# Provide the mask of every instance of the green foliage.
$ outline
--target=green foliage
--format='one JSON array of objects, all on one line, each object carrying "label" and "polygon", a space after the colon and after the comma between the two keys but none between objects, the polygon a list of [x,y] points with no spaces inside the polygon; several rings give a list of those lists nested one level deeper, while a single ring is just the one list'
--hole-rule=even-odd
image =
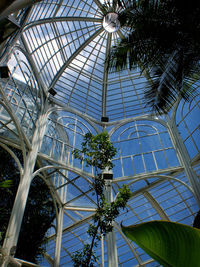
[{"label": "green foliage", "polygon": [[[5,234],[5,232],[7,228],[8,221],[10,216],[12,207],[14,202],[15,194],[19,179],[19,172],[17,168],[16,164],[14,160],[9,154],[9,153],[5,151],[1,148],[0,151],[0,185],[1,183],[0,190],[0,233],[1,231],[0,240],[0,246],[2,245]],[[17,150],[16,153],[20,154]],[[11,180],[12,182],[12,188],[11,185]]]},{"label": "green foliage", "polygon": [[113,228],[112,223],[117,217],[120,213],[120,209],[124,209],[125,208],[128,201],[131,196],[131,192],[130,191],[125,184],[124,186],[120,189],[115,201],[110,202],[110,203],[105,200],[105,198],[102,199],[102,202],[100,207],[98,207],[96,213],[93,218],[94,222],[99,222],[100,233],[104,235],[104,236],[111,231],[112,231]]},{"label": "green foliage", "polygon": [[126,227],[122,226],[122,230],[125,235],[130,239],[140,246],[144,251],[157,261],[164,266],[185,267],[194,267],[199,266],[200,258],[199,248],[200,246],[200,230],[189,226],[177,223],[165,221],[154,221]]},{"label": "green foliage", "polygon": [[12,180],[7,180],[0,182],[0,188],[8,188],[12,186]]},{"label": "green foliage", "polygon": [[115,201],[107,202],[104,195],[105,181],[101,172],[106,168],[109,170],[113,168],[112,159],[116,155],[116,150],[110,141],[109,136],[107,132],[102,133],[94,136],[90,133],[87,133],[84,137],[84,141],[82,144],[82,150],[80,151],[76,149],[73,152],[76,158],[81,161],[85,161],[87,165],[95,167],[95,178],[92,186],[96,195],[97,203],[97,209],[95,214],[92,219],[94,223],[89,225],[87,232],[91,239],[91,244],[84,244],[83,250],[75,252],[72,256],[72,259],[74,263],[74,266],[94,266],[95,262],[97,262],[97,258],[93,249],[93,248],[97,246],[97,242],[100,241],[102,235],[106,235],[108,233],[113,230],[113,221],[116,219],[120,212],[120,209],[126,207],[127,202],[131,196],[131,193],[125,184],[121,189],[120,189]]},{"label": "green foliage", "polygon": [[119,13],[119,19],[122,27],[124,26],[129,29],[128,34],[111,49],[108,59],[109,69],[116,71],[126,68],[133,69],[140,68],[148,80],[146,87],[144,86],[145,99],[147,104],[155,111],[162,112],[166,112],[171,108],[178,97],[180,96],[187,100],[191,98],[195,89],[193,85],[200,77],[200,27],[200,6],[198,1],[194,0],[189,1],[171,0],[162,1],[158,0],[139,0],[141,1],[130,0],[126,1],[118,0],[119,5],[125,8]]},{"label": "green foliage", "polygon": [[[29,261],[37,263],[37,261],[41,255],[45,250],[45,236],[53,221],[55,217],[55,210],[49,189],[44,181],[37,176],[33,181],[31,185],[27,203],[23,220],[20,233],[15,257]],[[13,205],[19,182],[19,171],[15,162],[13,158],[4,150],[0,150],[0,183],[7,183],[7,181],[12,181],[12,187],[0,187],[0,230],[1,234],[0,239],[0,245],[2,245],[5,234],[12,209]],[[14,150],[15,153],[22,163],[22,156],[20,151]]]},{"label": "green foliage", "polygon": [[24,259],[31,262],[37,262],[46,250],[45,247],[47,239],[46,240],[46,235],[53,222],[55,218],[55,209],[48,186],[46,184],[43,180],[38,177],[36,177],[32,182],[29,193],[28,200],[20,232],[16,253],[16,257]]},{"label": "green foliage", "polygon": [[[1,181],[0,184],[0,188],[8,188],[12,186],[12,180],[4,180],[6,181]],[[6,230],[6,226],[2,226],[0,233],[0,243],[3,239],[4,233]],[[0,211],[2,215],[3,215],[5,211],[5,207],[1,207],[3,208],[0,208]]]},{"label": "green foliage", "polygon": [[95,135],[90,134],[92,133],[87,133],[84,137],[84,141],[82,144],[82,150],[80,151],[76,149],[73,151],[75,158],[78,158],[81,162],[85,161],[87,165],[92,166],[93,166],[100,169],[101,170],[105,169],[107,167],[112,170],[113,165],[111,161],[111,159],[115,156],[116,152],[116,149],[112,144],[109,139],[109,136],[107,132],[105,132]]},{"label": "green foliage", "polygon": [[[85,266],[91,267],[95,266],[96,261],[97,263],[98,258],[96,257],[94,252],[92,251],[90,256],[89,253],[90,253],[90,244],[84,244],[83,249],[80,251],[79,251],[72,255],[72,259],[75,267]],[[89,264],[88,262],[88,258],[89,256],[91,257]]]},{"label": "green foliage", "polygon": [[119,189],[119,195],[118,193],[115,203],[116,201],[117,205],[121,207],[121,208],[125,208],[128,200],[129,200],[131,196],[131,192],[129,188],[128,189],[126,185],[123,185],[122,188]]}]

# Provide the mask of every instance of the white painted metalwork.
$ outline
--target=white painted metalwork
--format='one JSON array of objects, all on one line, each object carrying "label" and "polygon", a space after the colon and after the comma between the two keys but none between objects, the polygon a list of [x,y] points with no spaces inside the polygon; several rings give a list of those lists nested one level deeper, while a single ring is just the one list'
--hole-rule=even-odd
[{"label": "white painted metalwork", "polygon": [[[9,79],[0,79],[0,146],[13,156],[21,173],[21,178],[17,196],[4,244],[5,255],[9,255],[10,249],[16,245],[30,184],[33,178],[38,176],[45,180],[51,190],[53,199],[60,211],[54,224],[56,231],[50,234],[46,252],[40,266],[72,266],[71,255],[84,244],[88,238],[86,231],[96,210],[96,201],[91,187],[94,177],[94,169],[89,167],[75,159],[73,153],[74,148],[81,149],[84,135],[88,132],[95,134],[107,130],[111,141],[117,149],[117,154],[113,161],[113,180],[108,182],[106,187],[107,199],[115,198],[123,183],[126,183],[133,194],[127,205],[127,210],[122,210],[114,225],[114,231],[105,238],[102,238],[97,250],[98,261],[97,266],[143,266],[154,261],[124,236],[119,226],[122,220],[124,225],[135,224],[150,220],[164,219],[192,225],[194,217],[200,206],[200,186],[199,182],[200,168],[200,130],[200,99],[197,93],[190,102],[178,101],[168,115],[159,116],[151,113],[144,103],[143,92],[146,82],[139,69],[136,71],[108,72],[106,62],[110,47],[127,34],[127,28],[117,26],[112,33],[104,28],[103,21],[110,12],[117,14],[121,11],[116,1],[90,0],[72,1],[68,0],[46,1],[42,0],[32,6],[22,30],[13,42],[5,55],[10,72]],[[22,165],[12,151],[12,147],[21,149],[24,161]],[[16,19],[20,22],[24,13],[20,11],[15,13]],[[57,93],[53,96],[48,92],[51,87]],[[108,117],[109,122],[102,122],[100,117]],[[193,85],[199,94],[199,82]],[[8,259],[20,264],[22,263],[12,257]],[[40,166],[33,172],[36,161]],[[13,222],[17,215],[17,223]],[[22,4],[28,1],[21,1]]]},{"label": "white painted metalwork", "polygon": [[59,267],[61,252],[62,233],[63,229],[63,220],[64,208],[62,207],[60,207],[59,210],[57,222],[56,240],[55,253],[54,267]]},{"label": "white painted metalwork", "polygon": [[22,221],[28,195],[30,186],[32,180],[32,176],[38,151],[39,151],[45,131],[46,122],[47,118],[46,112],[40,116],[37,122],[37,126],[35,132],[33,136],[32,149],[26,157],[24,164],[24,168],[22,176],[19,185],[14,204],[5,238],[3,246],[4,252],[5,250],[6,255],[10,255],[11,250],[15,249],[17,242]]},{"label": "white painted metalwork", "polygon": [[[107,251],[108,263],[108,267],[117,267],[118,265],[117,250],[115,234],[114,230],[112,230],[112,231],[106,234]],[[110,180],[106,180],[108,181],[105,181],[105,198],[108,202],[109,203],[113,201],[112,190],[112,184]]]},{"label": "white painted metalwork", "polygon": [[196,198],[199,205],[200,207],[200,183],[199,179],[196,174],[191,165],[191,161],[187,151],[180,137],[176,126],[173,120],[168,122],[169,126],[169,132],[171,136],[172,142],[174,142],[174,146],[177,151],[177,154],[180,160],[180,161],[184,167],[186,175],[187,175],[189,181],[194,192],[195,198]]}]

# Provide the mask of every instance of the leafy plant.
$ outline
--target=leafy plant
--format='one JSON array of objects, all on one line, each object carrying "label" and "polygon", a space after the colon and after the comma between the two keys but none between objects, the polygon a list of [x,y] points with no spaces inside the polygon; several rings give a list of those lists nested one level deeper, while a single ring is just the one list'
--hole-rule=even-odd
[{"label": "leafy plant", "polygon": [[122,230],[124,234],[138,245],[148,254],[157,261],[164,266],[185,267],[194,267],[199,266],[200,258],[199,248],[200,246],[200,230],[187,225],[182,224],[173,222],[163,221],[150,221],[152,222],[147,222],[137,225],[127,226],[129,227],[122,226]]},{"label": "leafy plant", "polygon": [[115,156],[116,152],[116,149],[112,144],[109,139],[109,136],[107,132],[102,132],[102,133],[95,135],[90,134],[92,133],[87,133],[84,137],[84,141],[82,144],[82,150],[80,151],[76,149],[73,152],[74,156],[80,160],[81,162],[84,161],[86,162],[87,166],[94,166],[96,171],[98,171],[98,169],[103,170],[107,167],[112,170],[113,165],[111,159]]},{"label": "leafy plant", "polygon": [[[12,180],[4,180],[6,181],[1,181],[0,184],[0,188],[8,188],[12,186]],[[0,243],[3,239],[3,233],[5,232],[6,228],[5,226],[1,229],[0,234]],[[5,208],[6,207],[2,207],[1,209],[0,207],[0,211],[3,215],[4,214]],[[3,229],[4,227],[4,231],[2,231]]]},{"label": "leafy plant", "polygon": [[172,106],[176,99],[180,96],[187,100],[192,96],[195,89],[192,85],[199,79],[200,69],[200,15],[199,17],[200,7],[199,2],[195,0],[188,1],[172,0],[161,1],[159,0],[118,0],[118,5],[123,8],[118,17],[122,28],[124,26],[128,33],[115,46],[111,48],[110,54],[108,58],[109,69],[116,71],[126,68],[133,69],[140,68],[149,81],[144,91],[146,103],[155,111],[162,112],[167,112]]},{"label": "leafy plant", "polygon": [[77,251],[72,255],[72,259],[74,263],[74,266],[88,266],[92,267],[98,259],[95,255],[94,249],[101,238],[101,236],[106,234],[112,231],[113,227],[113,222],[119,214],[121,208],[125,208],[128,201],[132,194],[125,184],[121,189],[120,189],[115,201],[108,202],[105,197],[104,193],[105,183],[104,177],[102,171],[106,169],[110,170],[113,166],[112,159],[116,154],[116,150],[110,141],[109,136],[107,132],[102,132],[102,133],[95,135],[88,133],[84,136],[84,140],[82,144],[82,150],[80,151],[76,149],[73,151],[75,158],[78,158],[81,162],[85,161],[88,166],[93,166],[95,170],[95,174],[94,181],[92,186],[94,190],[96,197],[97,209],[95,214],[92,219],[93,219],[93,223],[89,227],[87,232],[91,239],[91,244],[84,244],[82,251]]},{"label": "leafy plant", "polygon": [[8,188],[12,186],[12,180],[7,180],[0,182],[0,188]]}]

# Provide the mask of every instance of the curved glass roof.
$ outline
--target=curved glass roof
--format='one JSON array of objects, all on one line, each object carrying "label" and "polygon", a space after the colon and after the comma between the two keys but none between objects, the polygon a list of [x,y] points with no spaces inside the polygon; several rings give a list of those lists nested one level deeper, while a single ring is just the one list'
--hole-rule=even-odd
[{"label": "curved glass roof", "polygon": [[[53,98],[63,105],[73,108],[98,120],[103,116],[108,116],[110,120],[122,119],[136,115],[146,114],[148,111],[144,104],[142,87],[144,88],[145,78],[140,75],[140,70],[132,72],[127,70],[115,73],[108,72],[105,62],[110,48],[120,38],[126,33],[126,29],[121,28],[111,33],[103,26],[103,22],[110,15],[115,16],[120,10],[117,6],[113,7],[95,0],[96,1],[62,1],[60,2],[50,1],[38,3],[34,8],[23,32],[24,39],[29,46],[29,50],[31,55],[47,89],[53,88],[57,94]],[[111,10],[117,13],[108,13]]]},{"label": "curved glass roof", "polygon": [[[40,177],[46,180],[52,190],[53,198],[64,210],[62,224],[59,217],[49,233],[49,240],[46,253],[41,262],[41,266],[51,266],[58,258],[56,232],[63,223],[59,266],[72,266],[71,256],[74,251],[81,249],[84,242],[89,240],[86,230],[96,209],[96,200],[91,187],[94,177],[94,170],[75,159],[72,151],[75,147],[80,150],[84,135],[89,132],[95,135],[107,129],[111,141],[117,149],[117,154],[113,160],[114,166],[113,170],[112,193],[114,198],[123,184],[127,184],[133,194],[126,209],[121,212],[114,225],[119,266],[159,266],[140,248],[123,235],[119,224],[129,225],[152,220],[169,220],[192,225],[195,214],[199,210],[198,201],[200,166],[199,162],[200,148],[200,98],[198,94],[189,102],[180,101],[166,116],[156,116],[150,113],[143,100],[143,91],[146,81],[139,71],[108,72],[106,60],[110,47],[126,34],[128,29],[119,27],[116,14],[121,10],[115,4],[98,0],[58,0],[44,0],[34,4],[29,12],[17,41],[12,44],[12,49],[7,58],[10,75],[8,80],[0,79],[1,104],[0,113],[0,140],[4,147],[8,145],[22,149],[25,163],[27,152],[34,148],[33,135],[37,131],[39,116],[43,111],[46,116],[45,131],[41,146],[37,152],[37,161],[41,167],[38,171]],[[98,262],[97,266],[108,266],[107,239],[105,236],[97,247]],[[100,121],[102,117],[109,117],[109,122]],[[45,111],[46,101],[49,106]],[[199,81],[195,84],[199,88]]]}]

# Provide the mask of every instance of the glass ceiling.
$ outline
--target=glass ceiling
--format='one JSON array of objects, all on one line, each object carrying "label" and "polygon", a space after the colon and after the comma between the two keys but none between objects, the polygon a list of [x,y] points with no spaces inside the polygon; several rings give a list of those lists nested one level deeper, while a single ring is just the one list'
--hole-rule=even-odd
[{"label": "glass ceiling", "polygon": [[145,78],[140,75],[140,71],[136,72],[125,71],[116,73],[107,73],[107,66],[105,63],[110,47],[126,34],[126,28],[120,28],[116,32],[110,33],[104,28],[103,21],[107,12],[111,9],[115,12],[119,12],[118,8],[112,8],[103,4],[99,1],[45,1],[36,5],[32,12],[27,24],[23,32],[23,36],[28,46],[31,55],[47,89],[52,88],[56,91],[55,100],[64,106],[68,106],[92,117],[98,121],[102,117],[108,116],[110,120],[115,120],[145,114],[148,112],[143,101],[143,93],[142,89],[145,83]]},{"label": "glass ceiling", "polygon": [[[46,128],[41,146],[37,152],[37,160],[40,166],[39,175],[49,184],[56,202],[64,208],[60,259],[59,266],[72,266],[71,256],[74,251],[81,249],[83,244],[88,238],[86,231],[96,208],[96,202],[91,186],[94,176],[94,170],[74,158],[72,151],[75,147],[80,150],[84,135],[88,132],[95,134],[108,130],[111,141],[117,149],[117,154],[113,160],[114,166],[113,170],[112,191],[114,198],[123,184],[127,184],[132,193],[132,197],[128,203],[127,210],[122,211],[115,223],[114,228],[116,240],[119,267],[139,266],[159,266],[140,248],[123,235],[119,224],[129,225],[152,220],[169,220],[192,225],[196,213],[199,209],[197,196],[200,189],[199,184],[200,166],[199,162],[200,148],[200,98],[197,93],[190,103],[181,100],[168,115],[158,117],[150,113],[143,100],[143,91],[146,81],[139,71],[108,72],[106,61],[110,47],[127,34],[128,29],[120,27],[115,15],[121,11],[119,7],[97,0],[51,0],[45,0],[33,5],[17,41],[13,45],[7,61],[10,72],[10,79],[0,79],[0,89],[2,97],[0,113],[0,139],[3,144],[21,148],[24,154],[32,150],[34,134],[37,130],[39,116],[46,98],[50,106],[47,112]],[[41,261],[41,266],[51,266],[58,255],[57,248],[56,230],[61,221],[57,221],[49,233],[49,241],[46,255]],[[99,259],[98,266],[108,266],[107,238],[101,240],[97,252]],[[101,117],[109,117],[109,122],[105,123],[101,121]],[[199,88],[199,81],[195,84]]]}]

